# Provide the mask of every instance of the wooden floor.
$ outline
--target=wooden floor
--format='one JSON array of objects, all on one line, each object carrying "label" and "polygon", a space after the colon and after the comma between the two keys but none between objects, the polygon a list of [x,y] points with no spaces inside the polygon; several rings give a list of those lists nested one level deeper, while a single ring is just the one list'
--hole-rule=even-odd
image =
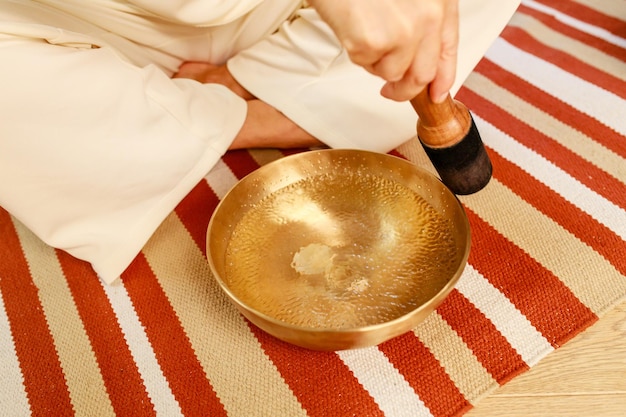
[{"label": "wooden floor", "polygon": [[531,417],[622,417],[626,416],[626,301],[606,315],[598,322],[561,348],[549,355],[529,371],[519,376],[484,399],[475,408],[464,416],[471,417],[514,417],[518,416]]}]

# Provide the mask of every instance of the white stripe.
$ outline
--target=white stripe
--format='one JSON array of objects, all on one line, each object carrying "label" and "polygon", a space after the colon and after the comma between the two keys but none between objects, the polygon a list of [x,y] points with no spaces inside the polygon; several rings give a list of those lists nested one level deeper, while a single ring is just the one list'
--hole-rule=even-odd
[{"label": "white stripe", "polygon": [[103,287],[113,309],[130,350],[132,356],[138,368],[148,395],[152,401],[157,415],[170,417],[182,416],[182,411],[171,390],[166,379],[163,374],[146,334],[137,316],[127,292],[119,281],[111,285],[106,285],[101,281]]},{"label": "white stripe", "polygon": [[615,45],[626,48],[626,39],[620,37],[606,30],[574,18],[557,10],[531,0],[524,0],[523,4],[528,7],[552,16],[558,20],[581,31],[604,40]]},{"label": "white stripe", "polygon": [[624,240],[626,240],[626,211],[612,203],[569,175],[564,171],[540,155],[516,141],[509,135],[501,131],[483,119],[475,115],[474,119],[485,143],[508,160],[514,163],[583,211],[610,229]]},{"label": "white stripe", "polygon": [[220,200],[224,197],[229,190],[238,182],[238,180],[229,167],[220,159],[205,178],[209,185]]},{"label": "white stripe", "polygon": [[3,299],[0,293],[0,369],[2,370],[0,376],[0,407],[1,413],[11,409],[11,414],[16,416],[21,415],[25,416],[30,415],[30,409],[25,389],[24,382],[12,337]]},{"label": "white stripe", "polygon": [[586,114],[591,115],[602,123],[621,134],[626,136],[626,123],[624,118],[625,100],[614,94],[582,79],[554,65],[516,47],[499,37],[486,53],[486,57],[506,70],[519,76],[531,84]]},{"label": "white stripe", "polygon": [[370,394],[387,417],[431,417],[432,414],[405,379],[377,347],[336,352],[338,356],[350,369],[357,379]]},{"label": "white stripe", "polygon": [[510,301],[506,296],[497,289],[475,269],[468,264],[460,280],[455,287],[462,294],[487,317],[529,366],[533,366],[542,358],[554,350],[550,343]]}]

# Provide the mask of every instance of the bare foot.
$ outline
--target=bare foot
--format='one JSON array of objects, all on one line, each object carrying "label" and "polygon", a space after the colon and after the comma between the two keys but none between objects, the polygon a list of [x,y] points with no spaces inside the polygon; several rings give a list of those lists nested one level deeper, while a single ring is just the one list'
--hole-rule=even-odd
[{"label": "bare foot", "polygon": [[320,141],[301,128],[279,111],[265,102],[257,99],[234,79],[225,65],[216,65],[200,62],[187,62],[182,64],[173,78],[186,78],[193,79],[202,83],[213,83],[222,84],[247,101],[248,106],[247,115],[243,126],[229,148],[230,149],[263,148],[302,148],[323,145]]},{"label": "bare foot", "polygon": [[246,100],[254,99],[255,97],[236,81],[232,76],[225,65],[217,65],[201,62],[185,62],[179,67],[178,72],[171,78],[186,78],[193,79],[202,83],[212,83],[221,84],[227,87],[235,93]]},{"label": "bare foot", "polygon": [[229,148],[230,149],[261,148],[280,148],[284,149],[293,148],[302,148],[323,145],[323,143],[301,128],[279,111],[268,104],[260,100],[249,100],[247,116],[243,126]]}]

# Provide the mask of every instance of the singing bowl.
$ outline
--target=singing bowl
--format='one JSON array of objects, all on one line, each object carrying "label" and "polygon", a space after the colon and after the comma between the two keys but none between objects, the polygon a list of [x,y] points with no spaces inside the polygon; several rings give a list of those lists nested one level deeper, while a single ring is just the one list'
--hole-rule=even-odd
[{"label": "singing bowl", "polygon": [[215,210],[208,226],[207,255],[211,270],[220,287],[243,315],[256,326],[283,341],[313,350],[343,350],[376,345],[413,329],[444,300],[459,279],[467,261],[470,245],[470,230],[467,217],[458,199],[438,178],[408,161],[391,155],[355,150],[318,150],[288,156],[263,166],[242,179],[225,196]]}]

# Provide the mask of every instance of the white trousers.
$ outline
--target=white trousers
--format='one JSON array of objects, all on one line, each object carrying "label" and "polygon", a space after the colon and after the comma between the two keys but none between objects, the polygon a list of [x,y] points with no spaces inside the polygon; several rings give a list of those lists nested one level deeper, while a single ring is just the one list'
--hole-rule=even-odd
[{"label": "white trousers", "polygon": [[[162,221],[219,160],[238,132],[246,116],[246,102],[222,86],[169,78],[183,60],[196,60],[228,64],[230,71],[245,88],[283,113],[331,147],[355,148],[387,152],[414,136],[416,117],[410,105],[386,100],[378,94],[384,82],[351,63],[328,28],[312,9],[300,9],[300,0],[217,1],[213,0],[163,1],[3,0],[0,4],[0,115],[0,204],[44,241],[90,263],[105,282],[112,282],[123,272]],[[510,18],[520,0],[461,0],[461,31],[458,75],[454,94]]]}]

